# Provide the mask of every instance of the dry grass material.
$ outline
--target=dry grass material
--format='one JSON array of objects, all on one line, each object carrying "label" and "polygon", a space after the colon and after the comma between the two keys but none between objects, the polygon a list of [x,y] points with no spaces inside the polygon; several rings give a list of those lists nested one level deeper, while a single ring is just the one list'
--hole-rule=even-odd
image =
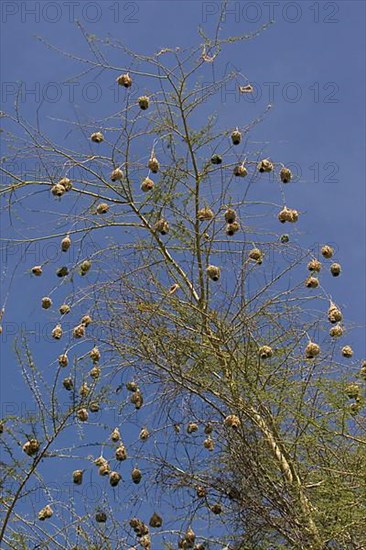
[{"label": "dry grass material", "polygon": [[247,169],[244,164],[241,164],[234,167],[233,172],[234,176],[239,177],[246,177],[248,173]]},{"label": "dry grass material", "polygon": [[73,328],[73,336],[75,339],[79,339],[85,336],[85,325],[81,324],[79,324]]},{"label": "dry grass material", "polygon": [[63,334],[63,332],[62,328],[60,324],[57,324],[52,331],[51,335],[53,336],[51,337],[57,340],[60,340]]},{"label": "dry grass material", "polygon": [[310,271],[316,272],[320,272],[322,265],[320,261],[315,258],[314,258],[310,260],[307,265],[307,269]]},{"label": "dry grass material", "polygon": [[331,337],[336,338],[341,337],[343,334],[343,329],[341,325],[337,324],[336,326],[330,328],[329,333]]},{"label": "dry grass material", "polygon": [[140,187],[143,192],[147,192],[151,191],[154,187],[154,185],[155,185],[153,180],[147,177],[142,181],[142,182]]},{"label": "dry grass material", "polygon": [[91,358],[93,362],[97,362],[100,360],[101,356],[101,355],[100,351],[98,347],[94,346],[89,353],[89,357]]},{"label": "dry grass material", "polygon": [[131,478],[134,484],[139,484],[142,478],[142,474],[139,468],[135,467],[132,471],[131,474]]},{"label": "dry grass material", "polygon": [[41,509],[38,513],[38,519],[41,521],[43,521],[52,517],[53,513],[53,511],[50,505],[46,505],[45,507]]},{"label": "dry grass material", "polygon": [[328,259],[332,258],[332,257],[334,253],[334,249],[329,245],[324,245],[321,249],[321,253],[324,258]]},{"label": "dry grass material", "polygon": [[40,444],[37,439],[33,438],[32,438],[23,445],[22,448],[23,452],[29,456],[34,456],[38,452],[40,448]]},{"label": "dry grass material", "polygon": [[270,346],[266,345],[264,345],[260,347],[258,351],[260,358],[264,360],[272,357],[273,355],[273,350]]},{"label": "dry grass material", "polygon": [[110,178],[112,182],[120,181],[123,180],[123,176],[124,178],[123,171],[119,168],[115,168],[111,173]]},{"label": "dry grass material", "polygon": [[132,79],[129,74],[130,73],[126,73],[118,76],[116,80],[117,84],[126,88],[128,88],[132,86]]},{"label": "dry grass material", "polygon": [[41,276],[42,274],[42,266],[37,265],[37,266],[32,267],[31,271],[33,275],[37,276]]},{"label": "dry grass material", "polygon": [[103,203],[99,203],[96,208],[96,213],[100,215],[104,215],[105,214],[109,211],[110,207],[107,203],[101,202]]},{"label": "dry grass material", "polygon": [[76,414],[77,418],[82,422],[86,422],[87,421],[89,417],[89,414],[87,410],[88,409],[82,408],[78,410]]},{"label": "dry grass material", "polygon": [[290,170],[288,168],[284,167],[280,170],[280,178],[282,182],[286,184],[290,182],[292,178],[292,174]]},{"label": "dry grass material", "polygon": [[341,352],[342,352],[342,356],[346,358],[351,358],[353,355],[353,350],[350,345],[345,345],[347,346],[342,347]]},{"label": "dry grass material", "polygon": [[43,310],[44,309],[49,309],[52,305],[52,301],[50,297],[43,297],[41,302]]},{"label": "dry grass material", "polygon": [[227,416],[224,421],[224,426],[227,427],[232,428],[236,430],[240,427],[241,423],[239,417],[236,415],[232,414]]},{"label": "dry grass material", "polygon": [[199,221],[209,221],[214,218],[214,214],[212,210],[210,208],[206,207],[205,207],[197,211],[197,217]]},{"label": "dry grass material", "polygon": [[81,469],[73,471],[72,475],[73,483],[77,485],[81,485],[83,480],[83,470],[79,470]]},{"label": "dry grass material", "polygon": [[62,238],[61,244],[61,248],[62,252],[67,252],[69,249],[71,245],[71,240],[69,236],[67,235],[63,240]]},{"label": "dry grass material", "polygon": [[308,288],[312,288],[313,289],[318,287],[319,286],[319,282],[318,278],[314,277],[315,276],[311,276],[307,278],[305,282],[305,286]]},{"label": "dry grass material", "polygon": [[121,479],[122,479],[120,474],[118,472],[114,471],[111,471],[109,475],[109,482],[112,487],[116,487],[119,483]]},{"label": "dry grass material", "polygon": [[272,162],[268,159],[263,159],[258,163],[257,168],[260,173],[270,172],[272,171],[274,167]]},{"label": "dry grass material", "polygon": [[123,461],[127,459],[127,452],[125,446],[122,444],[120,444],[115,451],[115,457],[117,461]]},{"label": "dry grass material", "polygon": [[138,99],[138,104],[141,110],[147,110],[149,107],[150,101],[148,96],[140,96]]},{"label": "dry grass material", "polygon": [[163,520],[161,516],[160,516],[155,512],[154,512],[149,521],[149,525],[154,528],[159,528],[162,526],[163,522]]},{"label": "dry grass material", "polygon": [[58,360],[59,366],[64,368],[67,367],[69,360],[68,362],[68,358],[67,354],[61,354],[60,356],[59,354]]},{"label": "dry grass material", "polygon": [[217,282],[220,278],[220,268],[216,266],[212,265],[209,265],[206,269],[207,276],[213,281]]},{"label": "dry grass material", "polygon": [[330,271],[332,275],[332,276],[337,277],[340,275],[341,271],[341,266],[340,264],[335,262],[336,263],[332,263],[330,267]]},{"label": "dry grass material", "polygon": [[67,377],[63,379],[63,386],[67,391],[71,391],[72,390],[74,386],[73,381],[71,377]]},{"label": "dry grass material", "polygon": [[151,157],[148,162],[148,167],[151,171],[151,172],[155,174],[158,173],[159,169],[160,169],[160,165],[156,157]]},{"label": "dry grass material", "polygon": [[305,350],[305,357],[308,359],[312,359],[318,356],[320,352],[320,346],[317,344],[313,342],[309,342],[306,347]]},{"label": "dry grass material", "polygon": [[242,135],[238,128],[232,132],[231,135],[232,144],[235,145],[239,145],[241,141]]},{"label": "dry grass material", "polygon": [[102,132],[95,132],[91,134],[90,138],[92,142],[96,143],[100,143],[104,141],[104,136]]}]

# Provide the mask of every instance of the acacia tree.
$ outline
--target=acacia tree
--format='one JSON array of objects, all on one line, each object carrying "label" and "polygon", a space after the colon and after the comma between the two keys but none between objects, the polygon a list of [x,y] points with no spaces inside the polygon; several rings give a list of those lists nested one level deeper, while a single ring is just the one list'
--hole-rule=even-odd
[{"label": "acacia tree", "polygon": [[[206,549],[299,548],[303,549],[362,548],[365,544],[365,426],[362,414],[366,365],[360,366],[343,336],[345,327],[341,308],[326,290],[326,277],[339,275],[341,268],[330,245],[306,250],[295,228],[303,213],[285,201],[285,188],[294,179],[290,169],[261,149],[253,149],[249,135],[264,116],[225,129],[218,117],[206,116],[207,109],[227,83],[236,83],[240,94],[252,94],[253,88],[235,69],[219,81],[211,67],[219,67],[223,48],[238,45],[252,36],[220,38],[219,27],[213,40],[200,31],[201,43],[191,50],[164,49],[151,56],[134,53],[117,41],[100,40],[82,30],[92,55],[87,59],[67,54],[90,71],[101,72],[123,92],[119,111],[87,123],[67,121],[75,136],[65,148],[23,119],[17,103],[14,114],[6,113],[10,159],[27,159],[30,174],[36,165],[43,167],[29,178],[3,167],[7,180],[2,190],[4,210],[12,221],[12,245],[57,242],[63,262],[44,261],[29,268],[38,286],[34,296],[38,317],[51,324],[47,346],[30,346],[27,332],[17,337],[15,349],[23,377],[36,406],[30,414],[5,417],[2,424],[4,512],[0,540],[8,548],[185,548]],[[122,68],[107,60],[110,48],[126,58]],[[275,191],[264,198],[259,184],[269,178]],[[91,498],[82,488],[98,485],[98,498]],[[34,228],[25,230],[33,211],[36,215]],[[62,480],[69,482],[66,490],[60,489]]]}]

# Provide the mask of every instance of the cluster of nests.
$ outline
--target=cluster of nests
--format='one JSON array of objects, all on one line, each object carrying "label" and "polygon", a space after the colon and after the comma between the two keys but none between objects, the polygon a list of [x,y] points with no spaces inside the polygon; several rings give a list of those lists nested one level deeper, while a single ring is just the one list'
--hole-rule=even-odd
[{"label": "cluster of nests", "polygon": [[[321,270],[322,264],[318,259],[312,258],[308,263],[307,267],[311,274],[305,281],[305,286],[308,288],[317,288],[319,285],[319,281],[317,275]],[[324,245],[321,249],[322,256],[326,259],[331,259],[334,253],[334,249],[329,245]],[[338,277],[341,273],[341,265],[337,262],[333,262],[330,266],[330,272],[333,277]]]}]

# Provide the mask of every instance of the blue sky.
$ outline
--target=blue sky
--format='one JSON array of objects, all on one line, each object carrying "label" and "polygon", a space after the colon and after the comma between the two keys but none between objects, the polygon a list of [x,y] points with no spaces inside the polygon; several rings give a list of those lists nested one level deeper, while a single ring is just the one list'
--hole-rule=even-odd
[{"label": "blue sky", "polygon": [[[365,3],[360,1],[314,2],[229,2],[229,12],[221,28],[224,36],[253,32],[273,15],[276,22],[254,39],[243,42],[228,49],[220,69],[233,65],[255,86],[256,95],[253,101],[227,90],[216,104],[221,127],[232,127],[237,120],[241,124],[262,112],[269,103],[274,106],[265,120],[255,131],[253,141],[265,143],[268,154],[301,168],[301,178],[286,189],[289,202],[304,211],[301,229],[306,246],[331,242],[343,267],[342,277],[329,281],[329,289],[348,317],[358,328],[348,338],[359,358],[366,357],[364,332],[365,320],[365,233]],[[194,1],[146,1],[120,2],[107,0],[103,2],[2,1],[1,6],[2,29],[1,46],[2,110],[11,110],[17,87],[21,86],[21,108],[25,119],[34,120],[37,108],[44,128],[61,143],[65,140],[65,127],[51,118],[70,118],[76,111],[87,120],[97,110],[104,114],[114,111],[114,72],[91,79],[86,78],[71,92],[66,80],[76,72],[73,63],[45,47],[34,35],[42,36],[64,51],[87,53],[85,43],[72,19],[78,19],[88,31],[102,37],[108,34],[123,41],[133,50],[148,54],[165,47],[187,47],[198,42],[197,27],[202,24],[208,33],[216,26],[219,3]],[[11,341],[21,322],[34,328],[34,282],[27,273],[28,263],[23,263],[11,286],[2,339],[2,388],[7,388],[2,398],[7,405],[11,399],[19,405],[19,381],[14,375],[16,365]],[[7,291],[14,259],[3,254],[2,280],[4,297]],[[4,234],[10,235],[5,217],[3,223]]]}]

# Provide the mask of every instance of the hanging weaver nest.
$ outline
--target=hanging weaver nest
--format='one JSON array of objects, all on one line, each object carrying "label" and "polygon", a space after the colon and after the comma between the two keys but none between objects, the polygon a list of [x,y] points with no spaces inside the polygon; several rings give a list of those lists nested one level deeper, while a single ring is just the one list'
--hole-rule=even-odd
[{"label": "hanging weaver nest", "polygon": [[347,346],[342,347],[341,353],[342,351],[342,356],[346,358],[351,358],[353,355],[353,350],[350,345],[345,345]]},{"label": "hanging weaver nest", "polygon": [[115,168],[111,173],[110,178],[112,182],[121,181],[123,178],[123,171],[119,168]]},{"label": "hanging weaver nest", "polygon": [[54,339],[58,340],[62,338],[63,333],[61,325],[57,324],[52,331],[52,333],[51,334]]},{"label": "hanging weaver nest", "polygon": [[363,361],[361,365],[360,371],[359,373],[362,378],[366,378],[366,361]]},{"label": "hanging weaver nest", "polygon": [[40,445],[37,439],[33,438],[32,438],[23,445],[22,448],[23,452],[27,454],[28,456],[32,456],[36,454],[39,451]]},{"label": "hanging weaver nest", "polygon": [[57,277],[62,278],[62,277],[66,277],[69,273],[69,270],[67,266],[63,266],[59,268],[58,268],[56,272]]},{"label": "hanging weaver nest", "polygon": [[72,189],[72,183],[70,179],[66,177],[63,178],[58,181],[58,185],[62,185],[67,193],[69,191]]},{"label": "hanging weaver nest", "polygon": [[225,211],[224,216],[225,220],[228,224],[232,224],[236,219],[237,218],[237,214],[235,210],[231,208],[229,208]]},{"label": "hanging weaver nest", "polygon": [[343,329],[341,325],[337,324],[336,326],[330,328],[329,333],[331,337],[341,337],[343,334]]},{"label": "hanging weaver nest", "polygon": [[79,271],[81,276],[85,276],[88,271],[90,270],[91,266],[92,265],[90,260],[84,260],[80,265],[80,271]]},{"label": "hanging weaver nest", "polygon": [[129,524],[134,531],[137,536],[140,537],[147,535],[148,535],[149,531],[149,529],[147,525],[139,519],[137,518],[132,518],[129,522]]},{"label": "hanging weaver nest", "polygon": [[308,262],[307,267],[309,271],[320,272],[322,265],[320,261],[314,258]]},{"label": "hanging weaver nest", "polygon": [[263,159],[258,163],[257,168],[260,173],[269,172],[271,172],[273,169],[273,163],[268,159]]},{"label": "hanging weaver nest", "polygon": [[299,217],[298,211],[294,209],[290,209],[285,206],[279,213],[278,216],[278,220],[282,223],[288,222],[293,223],[297,222]]},{"label": "hanging weaver nest", "polygon": [[131,394],[130,401],[134,405],[137,410],[141,408],[143,404],[143,398],[142,394],[139,390]]},{"label": "hanging weaver nest", "polygon": [[205,498],[207,494],[207,491],[205,487],[203,486],[197,486],[196,489],[196,493],[198,498]]},{"label": "hanging weaver nest", "polygon": [[122,444],[120,444],[115,451],[115,456],[116,460],[121,461],[123,461],[127,459],[127,452],[125,446]]},{"label": "hanging weaver nest", "polygon": [[239,92],[242,93],[246,94],[247,93],[251,93],[255,90],[254,89],[252,85],[249,84],[244,86],[239,86]]},{"label": "hanging weaver nest", "polygon": [[206,424],[206,425],[204,429],[204,433],[207,435],[210,435],[213,431],[213,427],[211,423],[210,423]]},{"label": "hanging weaver nest", "polygon": [[213,281],[217,282],[220,278],[220,268],[216,266],[213,265],[209,265],[206,269],[207,276]]},{"label": "hanging weaver nest", "polygon": [[340,322],[342,319],[342,313],[340,309],[333,303],[331,301],[331,304],[328,310],[328,319],[330,323],[334,324]]},{"label": "hanging weaver nest", "polygon": [[140,541],[140,544],[144,550],[151,550],[151,540],[149,535],[145,535],[141,537],[139,543]]},{"label": "hanging weaver nest", "polygon": [[155,512],[154,512],[149,521],[149,525],[154,528],[159,528],[162,526],[163,522],[162,517],[160,516]]},{"label": "hanging weaver nest", "polygon": [[338,263],[332,263],[330,267],[330,271],[333,276],[336,277],[340,275],[341,271],[341,265]]},{"label": "hanging weaver nest", "polygon": [[50,297],[43,297],[42,300],[42,308],[45,309],[49,309],[52,305],[52,301]]},{"label": "hanging weaver nest", "polygon": [[94,460],[94,464],[98,467],[108,464],[108,461],[102,456],[104,455],[101,455]]},{"label": "hanging weaver nest", "polygon": [[147,177],[142,181],[142,182],[140,187],[143,192],[148,192],[152,190],[154,186],[155,185],[153,180]]},{"label": "hanging weaver nest", "polygon": [[66,191],[64,186],[58,183],[51,187],[51,192],[54,196],[59,197],[61,197]]},{"label": "hanging weaver nest", "polygon": [[95,142],[96,143],[100,143],[104,141],[104,136],[102,132],[94,132],[96,133],[92,133],[90,137],[91,141]]},{"label": "hanging weaver nest", "polygon": [[63,379],[63,386],[67,391],[71,391],[72,390],[74,386],[73,381],[71,377],[67,377]]},{"label": "hanging weaver nest", "polygon": [[62,367],[66,367],[68,364],[68,358],[67,354],[60,354],[58,358],[58,362],[61,368]]},{"label": "hanging weaver nest", "polygon": [[100,215],[104,215],[105,214],[109,211],[110,207],[107,203],[101,202],[103,203],[99,203],[96,208],[96,213]]},{"label": "hanging weaver nest", "polygon": [[241,141],[242,135],[238,128],[231,133],[231,138],[233,145],[239,145]]},{"label": "hanging weaver nest", "polygon": [[116,81],[118,84],[119,85],[123,86],[126,88],[127,88],[131,87],[132,83],[132,79],[129,75],[129,73],[124,73],[126,74],[121,74],[121,75],[117,77]]},{"label": "hanging weaver nest", "polygon": [[83,470],[79,470],[81,469],[73,471],[72,475],[73,483],[77,485],[81,485],[83,480]]},{"label": "hanging weaver nest", "polygon": [[272,357],[273,355],[273,350],[270,346],[266,345],[264,345],[259,348],[258,352],[261,359],[267,359]]},{"label": "hanging weaver nest", "polygon": [[188,434],[191,434],[197,431],[198,429],[198,424],[194,422],[189,422],[187,426],[186,430]]},{"label": "hanging weaver nest", "polygon": [[256,261],[257,264],[262,264],[263,260],[263,252],[258,248],[252,248],[254,249],[250,250],[248,255],[249,259]]},{"label": "hanging weaver nest", "polygon": [[62,304],[59,309],[60,314],[63,315],[64,315],[70,312],[71,309],[69,305],[65,304]]},{"label": "hanging weaver nest", "polygon": [[62,252],[64,252],[68,251],[71,245],[71,240],[69,236],[67,235],[63,240],[62,238],[61,244],[61,248]]},{"label": "hanging weaver nest", "polygon": [[107,520],[107,516],[105,512],[103,511],[97,511],[95,515],[96,522],[101,523],[105,523]]},{"label": "hanging weaver nest", "polygon": [[126,383],[126,388],[128,391],[135,392],[139,390],[139,388],[136,382],[130,381]]},{"label": "hanging weaver nest", "polygon": [[154,230],[158,232],[162,235],[166,235],[169,231],[169,223],[163,218],[161,218],[161,219],[157,221],[154,227]]},{"label": "hanging weaver nest", "polygon": [[100,360],[101,356],[101,354],[98,347],[94,346],[90,352],[89,351],[89,355],[93,362],[97,362]]},{"label": "hanging weaver nest", "polygon": [[216,165],[218,165],[222,163],[222,157],[220,155],[216,154],[213,154],[210,160],[211,164]]},{"label": "hanging weaver nest", "polygon": [[112,471],[109,476],[109,482],[112,487],[116,487],[121,479],[121,475],[118,472],[114,471]]},{"label": "hanging weaver nest", "polygon": [[140,432],[139,437],[140,440],[145,441],[148,439],[150,434],[147,428],[145,427],[143,427]]},{"label": "hanging weaver nest", "polygon": [[214,214],[212,210],[210,208],[206,207],[205,207],[197,211],[197,217],[199,221],[209,221],[214,218]]},{"label": "hanging weaver nest", "polygon": [[139,484],[142,478],[142,474],[140,470],[136,467],[132,470],[131,474],[131,478],[134,484]]},{"label": "hanging weaver nest", "polygon": [[223,511],[222,506],[219,504],[217,503],[211,506],[210,507],[211,512],[217,515],[222,513]]},{"label": "hanging weaver nest", "polygon": [[191,527],[189,527],[184,535],[182,539],[179,540],[178,544],[178,548],[180,549],[184,549],[193,548],[196,537],[195,533]]},{"label": "hanging weaver nest", "polygon": [[41,521],[43,521],[50,518],[53,514],[53,511],[50,505],[47,505],[39,511],[38,515],[38,519]]},{"label": "hanging weaver nest", "polygon": [[89,372],[89,376],[95,380],[99,379],[99,378],[101,374],[101,370],[99,366],[95,364]]},{"label": "hanging weaver nest", "polygon": [[82,408],[78,410],[76,414],[77,418],[82,422],[86,422],[88,419],[89,415],[87,409],[83,408]]},{"label": "hanging weaver nest", "polygon": [[141,96],[138,98],[138,102],[140,109],[145,110],[147,110],[149,106],[149,97],[147,96]]},{"label": "hanging weaver nest", "polygon": [[225,418],[224,422],[224,426],[232,428],[236,430],[239,428],[241,423],[239,417],[236,415],[229,415]]},{"label": "hanging weaver nest", "polygon": [[289,236],[288,234],[284,234],[280,236],[280,242],[283,244],[285,244],[289,242]]},{"label": "hanging weaver nest", "polygon": [[100,476],[105,476],[109,475],[111,471],[110,466],[108,462],[105,462],[99,467],[98,472]]},{"label": "hanging weaver nest", "polygon": [[79,390],[79,394],[82,398],[86,398],[89,394],[90,393],[90,389],[86,382],[84,382],[81,386]]},{"label": "hanging weaver nest", "polygon": [[285,184],[290,182],[292,178],[292,174],[290,170],[288,168],[284,167],[280,170],[280,178],[283,184],[284,182]]},{"label": "hanging weaver nest", "polygon": [[320,351],[320,347],[319,345],[315,343],[310,341],[306,347],[305,350],[305,357],[308,359],[312,359],[319,355]]},{"label": "hanging weaver nest", "polygon": [[156,157],[151,157],[148,162],[148,167],[151,171],[151,172],[155,174],[159,171],[160,165]]},{"label": "hanging weaver nest", "polygon": [[353,416],[357,415],[360,411],[361,409],[361,405],[359,401],[359,400],[353,403],[349,406],[349,411],[352,416]]},{"label": "hanging weaver nest", "polygon": [[99,404],[96,402],[91,402],[89,406],[89,411],[93,413],[95,413],[99,412],[100,408]]},{"label": "hanging weaver nest", "polygon": [[243,165],[245,164],[241,164],[234,167],[233,172],[234,176],[239,177],[246,177],[248,173],[247,168]]},{"label": "hanging weaver nest", "polygon": [[205,439],[203,443],[204,448],[205,448],[210,451],[213,451],[214,449],[215,444],[213,439],[210,437],[209,437]]},{"label": "hanging weaver nest", "polygon": [[112,432],[110,437],[113,442],[117,442],[120,441],[121,437],[120,432],[117,426]]},{"label": "hanging weaver nest", "polygon": [[347,385],[345,389],[345,392],[348,398],[353,399],[360,399],[361,389],[359,385],[355,383],[350,383],[352,384]]},{"label": "hanging weaver nest", "polygon": [[314,277],[315,276],[311,276],[307,278],[305,282],[305,286],[308,288],[316,288],[319,286],[319,282],[318,278]]},{"label": "hanging weaver nest", "polygon": [[321,249],[321,253],[324,258],[328,259],[332,258],[333,254],[334,254],[334,250],[331,246],[327,245],[324,245]]},{"label": "hanging weaver nest", "polygon": [[33,266],[31,270],[33,275],[37,276],[41,276],[42,274],[42,266]]},{"label": "hanging weaver nest", "polygon": [[92,322],[92,317],[91,319],[90,315],[84,315],[81,320],[81,324],[85,325],[85,327],[89,326]]},{"label": "hanging weaver nest", "polygon": [[236,220],[235,222],[226,224],[225,231],[227,236],[232,236],[239,231],[240,227],[240,225]]},{"label": "hanging weaver nest", "polygon": [[73,337],[77,339],[79,339],[85,336],[85,327],[83,324],[79,324],[73,328]]}]

